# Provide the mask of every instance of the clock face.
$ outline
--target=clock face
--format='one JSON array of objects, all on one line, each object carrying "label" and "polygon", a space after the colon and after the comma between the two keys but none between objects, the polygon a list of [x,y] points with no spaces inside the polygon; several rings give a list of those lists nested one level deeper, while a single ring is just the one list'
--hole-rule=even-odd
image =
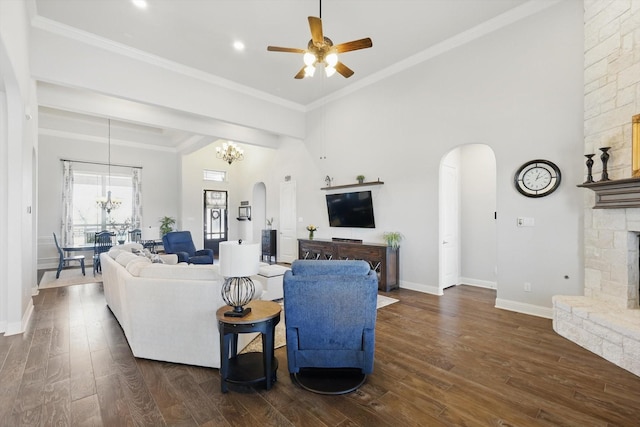
[{"label": "clock face", "polygon": [[514,178],[516,189],[522,194],[528,197],[542,197],[550,194],[558,188],[561,178],[561,174],[559,168],[552,162],[545,160],[534,160],[526,163],[520,167],[516,173]]}]

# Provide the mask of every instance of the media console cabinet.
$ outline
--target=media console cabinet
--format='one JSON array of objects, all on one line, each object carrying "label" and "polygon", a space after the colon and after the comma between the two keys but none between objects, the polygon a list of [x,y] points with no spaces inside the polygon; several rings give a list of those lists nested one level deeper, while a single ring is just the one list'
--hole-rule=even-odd
[{"label": "media console cabinet", "polygon": [[385,244],[350,242],[352,241],[319,240],[298,239],[299,252],[298,259],[327,260],[335,259],[340,260],[363,260],[367,261],[378,276],[378,289],[386,292],[399,288],[399,249],[393,249]]}]

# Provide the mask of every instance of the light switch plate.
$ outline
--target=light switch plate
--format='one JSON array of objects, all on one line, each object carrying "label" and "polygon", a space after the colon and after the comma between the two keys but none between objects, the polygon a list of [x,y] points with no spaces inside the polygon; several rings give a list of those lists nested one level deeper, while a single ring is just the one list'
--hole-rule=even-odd
[{"label": "light switch plate", "polygon": [[517,220],[517,226],[520,227],[533,227],[535,224],[534,218],[530,217],[518,217]]}]

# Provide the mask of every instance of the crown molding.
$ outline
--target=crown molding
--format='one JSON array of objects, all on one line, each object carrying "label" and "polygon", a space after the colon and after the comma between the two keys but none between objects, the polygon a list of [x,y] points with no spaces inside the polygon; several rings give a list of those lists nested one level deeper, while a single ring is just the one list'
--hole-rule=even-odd
[{"label": "crown molding", "polygon": [[300,112],[307,111],[303,105],[248,87],[194,68],[183,65],[138,49],[133,48],[76,28],[58,22],[41,16],[35,16],[31,21],[32,27],[67,38],[101,49],[105,50],[173,72],[230,90]]}]

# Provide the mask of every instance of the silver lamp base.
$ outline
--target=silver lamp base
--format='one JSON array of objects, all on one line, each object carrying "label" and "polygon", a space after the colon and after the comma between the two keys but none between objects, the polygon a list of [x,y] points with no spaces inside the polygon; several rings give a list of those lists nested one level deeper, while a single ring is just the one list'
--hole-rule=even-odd
[{"label": "silver lamp base", "polygon": [[253,298],[255,291],[255,286],[252,280],[248,277],[230,277],[226,278],[221,291],[221,296],[227,305],[234,307],[235,308],[231,311],[224,312],[224,316],[229,317],[243,317],[251,312],[251,308],[249,307],[244,308]]}]

